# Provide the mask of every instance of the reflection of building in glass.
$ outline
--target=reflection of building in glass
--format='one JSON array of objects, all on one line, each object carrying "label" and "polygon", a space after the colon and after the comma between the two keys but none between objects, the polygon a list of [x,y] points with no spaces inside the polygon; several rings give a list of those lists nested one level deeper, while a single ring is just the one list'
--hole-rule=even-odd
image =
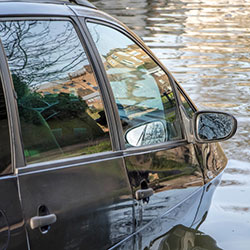
[{"label": "reflection of building in glass", "polygon": [[[106,56],[106,62],[104,63],[106,70],[113,68],[131,68],[130,74],[134,72],[133,76],[134,78],[134,84],[135,82],[142,79],[138,79],[142,76],[137,74],[136,73],[137,69],[139,70],[141,66],[141,71],[146,70],[145,74],[151,75],[156,82],[159,88],[161,93],[167,93],[171,90],[168,78],[164,71],[139,47],[136,44],[130,45],[123,49],[115,49],[110,51]],[[123,71],[119,71],[113,74],[109,74],[109,77],[111,77],[111,81],[115,81],[119,80],[119,75],[124,75]],[[170,89],[166,89],[166,85],[168,85]],[[129,77],[127,75],[127,80]]]},{"label": "reflection of building in glass", "polygon": [[118,67],[116,66],[123,67],[127,67],[136,68],[146,63],[147,58],[150,62],[150,58],[144,53],[141,50],[137,45],[129,45],[127,48],[123,49],[116,49],[109,52],[106,58],[108,68],[113,67]]},{"label": "reflection of building in glass", "polygon": [[149,119],[144,116],[150,116],[152,118],[162,117],[162,113],[163,109],[169,110],[173,105],[173,100],[174,98],[168,77],[164,71],[135,43],[124,48],[116,48],[109,51],[109,53],[103,56],[103,62],[113,89],[120,115],[130,120],[141,117],[143,121]]},{"label": "reflection of building in glass", "polygon": [[48,83],[41,85],[38,91],[44,95],[49,94],[53,94],[66,93],[71,95],[78,96],[85,100],[89,107],[92,107],[96,109],[102,109],[102,104],[100,95],[98,91],[98,87],[93,73],[90,65],[87,65],[82,68],[74,72],[68,74],[70,80],[64,80],[66,81],[61,80]]}]

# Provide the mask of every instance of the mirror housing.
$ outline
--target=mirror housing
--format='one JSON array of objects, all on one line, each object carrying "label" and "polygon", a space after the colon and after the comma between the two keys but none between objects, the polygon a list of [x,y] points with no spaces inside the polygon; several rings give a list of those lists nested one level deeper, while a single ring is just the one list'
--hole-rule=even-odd
[{"label": "mirror housing", "polygon": [[223,141],[228,139],[232,137],[235,133],[237,129],[237,121],[234,116],[231,115],[227,113],[214,111],[199,111],[195,113],[193,120],[193,124],[195,141],[201,143],[205,143]]}]

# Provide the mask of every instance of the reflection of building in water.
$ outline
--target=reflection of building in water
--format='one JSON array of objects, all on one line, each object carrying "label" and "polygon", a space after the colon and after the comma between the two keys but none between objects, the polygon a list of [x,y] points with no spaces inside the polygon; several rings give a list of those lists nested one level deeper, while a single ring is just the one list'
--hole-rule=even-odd
[{"label": "reflection of building in water", "polygon": [[68,74],[70,80],[62,80],[56,81],[41,85],[38,91],[44,95],[49,94],[54,94],[65,93],[80,97],[85,100],[89,107],[92,107],[98,109],[102,109],[102,104],[100,95],[98,91],[98,87],[93,73],[90,65],[87,65],[82,68],[74,72]]}]

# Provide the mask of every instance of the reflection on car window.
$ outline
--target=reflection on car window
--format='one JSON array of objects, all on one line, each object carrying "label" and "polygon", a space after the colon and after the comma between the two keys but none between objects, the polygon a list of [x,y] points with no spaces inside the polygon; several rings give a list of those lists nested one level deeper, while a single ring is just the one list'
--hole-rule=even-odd
[{"label": "reflection on car window", "polygon": [[75,30],[70,22],[66,21],[8,21],[0,23],[0,34],[8,60],[16,92],[20,118],[25,155],[28,162],[35,162],[82,155],[110,150],[111,149],[108,129],[102,102],[92,70]]},{"label": "reflection on car window", "polygon": [[7,113],[4,95],[2,86],[1,77],[0,80],[0,173],[1,175],[9,173],[11,169],[11,153],[10,144],[9,129],[8,122]]},{"label": "reflection on car window", "polygon": [[203,113],[199,114],[197,118],[198,124],[198,129],[197,133],[200,138],[204,140],[222,139],[227,137],[228,136],[232,133],[234,124],[233,118],[231,116],[224,114],[211,113],[207,112],[208,113]]},{"label": "reflection on car window", "polygon": [[[111,85],[118,109],[124,132],[124,136],[128,146],[139,146],[147,144],[154,144],[163,141],[158,138],[162,132],[162,126],[160,126],[161,132],[155,135],[154,131],[157,132],[159,127],[159,121],[164,125],[164,141],[180,139],[182,137],[181,132],[175,98],[168,77],[164,71],[149,57],[147,53],[126,36],[119,32],[109,27],[100,24],[88,23],[88,27],[100,54],[109,80]],[[129,143],[128,139],[132,134],[138,139],[133,141],[133,143]],[[141,133],[136,135],[134,133]]]}]

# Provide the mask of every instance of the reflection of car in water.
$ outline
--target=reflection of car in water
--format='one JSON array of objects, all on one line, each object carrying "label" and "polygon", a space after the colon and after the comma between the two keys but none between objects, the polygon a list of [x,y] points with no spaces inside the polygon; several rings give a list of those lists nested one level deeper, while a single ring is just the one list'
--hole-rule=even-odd
[{"label": "reflection of car in water", "polygon": [[[236,130],[236,119],[227,113],[210,111],[199,111],[173,77],[140,39],[118,21],[96,9],[93,5],[84,0],[38,0],[8,1],[2,0],[0,4],[0,249],[59,250],[86,250],[125,249],[134,250],[157,249],[189,249],[202,248],[201,241],[204,237],[197,230],[208,211],[213,193],[227,164],[227,160],[218,142],[232,137]],[[208,238],[208,244],[213,245],[213,241]]]},{"label": "reflection of car in water", "polygon": [[196,229],[188,228],[184,226],[180,225],[177,225],[167,233],[167,234],[160,238],[156,240],[153,244],[152,249],[165,250],[222,250],[222,249],[218,247],[215,240],[208,235],[206,235],[198,230]]}]

